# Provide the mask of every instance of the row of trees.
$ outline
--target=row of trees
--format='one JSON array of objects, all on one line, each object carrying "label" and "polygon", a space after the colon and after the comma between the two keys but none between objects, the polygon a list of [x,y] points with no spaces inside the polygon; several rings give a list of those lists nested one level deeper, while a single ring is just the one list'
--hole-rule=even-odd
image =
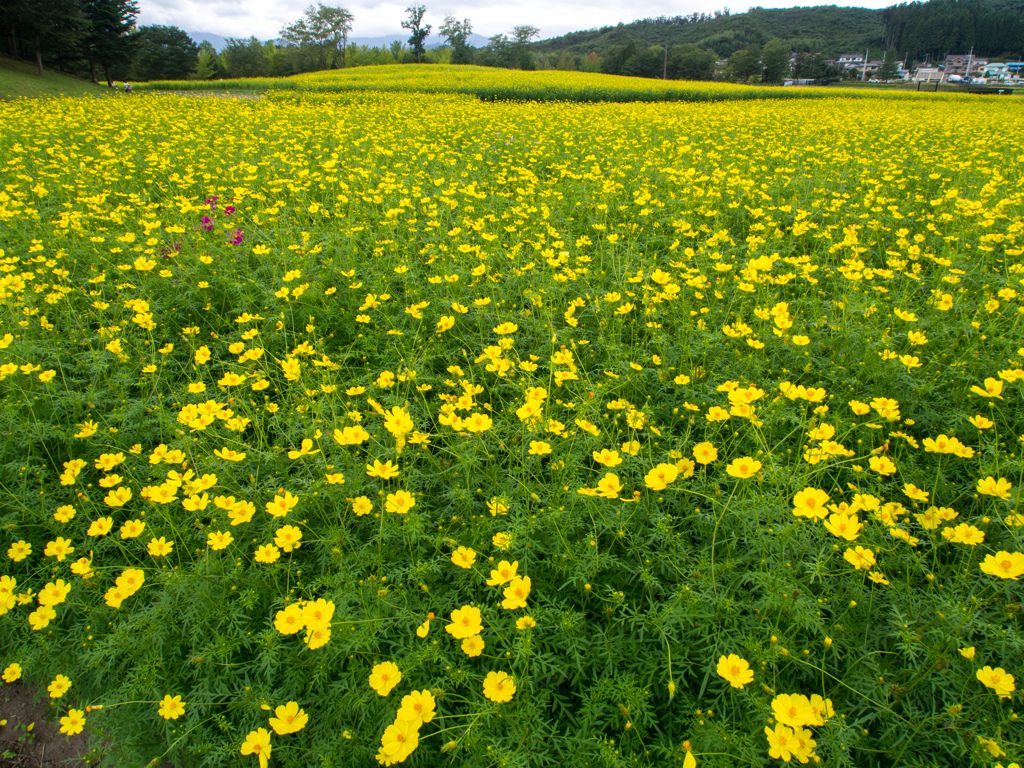
[{"label": "row of trees", "polygon": [[97,81],[97,67],[102,69],[108,82],[111,82],[113,69],[130,61],[139,38],[132,38],[139,9],[136,0],[1,0],[0,26],[7,41],[8,54],[13,58],[34,59],[41,75],[45,60],[54,61],[61,70],[72,69],[83,63],[88,66],[93,81]]},{"label": "row of trees", "polygon": [[885,47],[906,51],[914,59],[940,60],[948,53],[966,53],[972,46],[976,55],[990,57],[1015,58],[1024,54],[1024,4],[1016,0],[1009,2],[997,2],[978,0],[930,0],[926,2],[903,3],[886,9],[883,13]]}]

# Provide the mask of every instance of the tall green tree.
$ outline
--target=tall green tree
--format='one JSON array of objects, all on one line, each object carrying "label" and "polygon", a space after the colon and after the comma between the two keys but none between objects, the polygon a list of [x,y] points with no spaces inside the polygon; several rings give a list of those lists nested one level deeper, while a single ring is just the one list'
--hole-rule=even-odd
[{"label": "tall green tree", "polygon": [[332,52],[337,66],[344,68],[346,63],[345,53],[348,46],[348,36],[351,31],[354,17],[347,9],[341,7],[327,6],[318,2],[316,6],[308,6],[302,18],[281,30],[282,38],[293,45],[300,46],[311,46],[319,48],[321,69],[326,69]]},{"label": "tall green tree", "polygon": [[228,76],[233,78],[246,77],[262,77],[267,75],[269,62],[263,44],[253,35],[247,39],[228,38],[221,56]]},{"label": "tall green tree", "polygon": [[407,18],[400,25],[411,33],[408,42],[416,58],[417,62],[421,62],[425,49],[424,42],[431,32],[432,26],[428,24],[424,24],[423,20],[426,10],[425,5],[406,7]]},{"label": "tall green tree", "polygon": [[187,79],[196,71],[198,63],[199,48],[186,32],[177,27],[155,25],[142,27],[134,35],[134,51],[130,71],[132,79],[145,81],[152,80]]},{"label": "tall green tree", "polygon": [[780,39],[776,38],[766,42],[762,49],[761,60],[763,68],[762,73],[762,82],[770,84],[777,84],[790,74],[790,47]]},{"label": "tall green tree", "polygon": [[658,45],[641,48],[623,64],[620,73],[625,76],[653,78],[661,78],[664,71],[664,49]]},{"label": "tall green tree", "polygon": [[710,80],[713,76],[717,57],[713,51],[705,50],[694,44],[674,45],[669,49],[668,62],[668,77],[673,79],[692,80]]},{"label": "tall green tree", "polygon": [[531,25],[518,25],[513,28],[511,40],[512,55],[514,60],[513,66],[518,69],[525,70],[535,70],[535,65],[532,53],[529,49],[529,44],[533,38],[539,36],[539,29]]},{"label": "tall green tree", "polygon": [[885,52],[883,60],[876,77],[883,82],[889,82],[897,77],[899,60],[895,51],[890,49]]},{"label": "tall green tree", "polygon": [[77,0],[0,0],[0,23],[5,29],[9,52],[12,58],[28,58],[30,50],[34,55],[39,74],[43,74],[43,54],[55,56],[62,61],[72,57],[68,55],[78,47],[88,28],[88,22]]},{"label": "tall green tree", "polygon": [[198,45],[198,54],[195,78],[199,80],[209,80],[223,76],[224,72],[215,48],[209,41],[204,41]]},{"label": "tall green tree", "polygon": [[753,77],[761,74],[760,47],[755,45],[734,52],[728,59],[728,69],[732,77],[739,82],[747,82]]},{"label": "tall green tree", "polygon": [[96,75],[96,64],[103,68],[105,78],[109,86],[113,85],[110,72],[113,67],[127,63],[131,59],[133,42],[129,34],[134,30],[135,20],[139,12],[137,0],[81,0],[83,10],[89,24],[89,29],[83,40],[83,57],[88,61],[93,82],[98,82]]},{"label": "tall green tree", "polygon": [[468,43],[469,37],[472,33],[472,25],[468,18],[460,22],[452,16],[446,16],[443,24],[439,29],[439,33],[445,38],[452,50],[451,64],[473,64],[473,52]]}]

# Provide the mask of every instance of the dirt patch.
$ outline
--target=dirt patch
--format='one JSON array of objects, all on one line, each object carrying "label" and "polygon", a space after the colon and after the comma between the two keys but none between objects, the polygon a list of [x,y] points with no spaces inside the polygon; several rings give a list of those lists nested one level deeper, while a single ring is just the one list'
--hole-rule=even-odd
[{"label": "dirt patch", "polygon": [[59,718],[52,722],[47,722],[49,697],[40,695],[28,685],[18,682],[12,685],[0,685],[0,720],[7,720],[6,725],[0,726],[0,768],[80,768],[89,764],[83,759],[89,752],[88,743],[89,731],[84,731],[74,737],[60,733]]}]

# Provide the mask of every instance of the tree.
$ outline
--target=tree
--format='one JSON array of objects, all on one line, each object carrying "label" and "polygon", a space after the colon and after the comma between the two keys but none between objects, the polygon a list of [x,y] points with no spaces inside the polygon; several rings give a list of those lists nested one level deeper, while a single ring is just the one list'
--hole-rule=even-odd
[{"label": "tree", "polygon": [[333,52],[335,61],[339,67],[344,68],[346,63],[345,52],[348,46],[348,36],[351,31],[354,17],[347,9],[340,7],[326,6],[319,2],[314,6],[310,5],[299,20],[281,30],[282,38],[290,44],[298,46],[314,46],[318,51],[322,70],[328,67],[330,53]]},{"label": "tree", "polygon": [[199,80],[210,80],[224,74],[220,64],[218,55],[212,44],[208,41],[204,41],[198,45],[198,57],[195,78]]},{"label": "tree", "polygon": [[169,26],[147,26],[139,29],[134,35],[134,51],[130,72],[133,80],[168,80],[187,79],[197,69],[199,48],[186,32],[177,27]]},{"label": "tree", "polygon": [[577,69],[575,56],[565,50],[559,57],[555,66],[556,70],[567,71],[576,71]]},{"label": "tree", "polygon": [[447,41],[452,50],[451,64],[471,64],[473,60],[473,54],[468,42],[469,37],[472,33],[472,25],[468,18],[460,22],[452,16],[446,16],[443,24],[438,31]]},{"label": "tree", "polygon": [[411,32],[408,42],[412,49],[418,63],[420,62],[425,51],[424,42],[431,32],[432,26],[428,24],[424,25],[423,20],[426,10],[425,5],[406,7],[407,19],[400,24],[403,28]]},{"label": "tree", "polygon": [[88,28],[88,22],[77,0],[3,0],[0,4],[0,24],[6,27],[9,51],[12,58],[18,58],[20,40],[22,54],[29,48],[33,49],[39,74],[43,74],[43,53],[56,54],[61,61],[68,58],[68,53],[78,47]]},{"label": "tree", "polygon": [[673,79],[692,80],[711,80],[714,73],[716,58],[715,52],[702,49],[695,44],[673,45],[669,50],[668,63],[668,77]]},{"label": "tree", "polygon": [[103,67],[105,78],[109,86],[113,85],[110,74],[111,67],[130,61],[133,41],[128,37],[134,28],[134,22],[140,10],[136,0],[83,0],[82,8],[89,23],[89,30],[83,41],[83,53],[90,66],[92,81],[97,82],[95,67],[97,63]]},{"label": "tree", "polygon": [[664,63],[664,49],[660,46],[652,46],[641,49],[623,63],[620,74],[627,76],[653,78],[659,78],[663,75]]},{"label": "tree", "polygon": [[746,82],[752,77],[761,73],[760,50],[759,46],[752,46],[735,52],[728,58],[728,69],[733,78],[741,82]]},{"label": "tree", "polygon": [[763,68],[762,78],[763,82],[773,84],[781,82],[790,72],[790,47],[779,39],[775,38],[766,43],[763,47],[761,57]]},{"label": "tree", "polygon": [[224,49],[221,55],[228,75],[233,78],[248,77],[262,77],[267,74],[268,64],[267,55],[262,43],[254,35],[247,40],[234,38],[228,38]]},{"label": "tree", "polygon": [[885,52],[884,58],[876,76],[880,80],[884,82],[888,82],[896,78],[898,71],[898,61],[895,51],[891,49]]},{"label": "tree", "polygon": [[630,40],[624,45],[614,45],[610,47],[600,59],[600,71],[605,74],[611,74],[615,75],[622,74],[623,66],[637,51],[637,46],[634,41]]},{"label": "tree", "polygon": [[580,71],[596,73],[601,71],[601,60],[596,51],[591,51],[588,55],[579,62],[579,67]]},{"label": "tree", "polygon": [[532,54],[528,47],[531,40],[539,35],[539,29],[530,25],[518,25],[513,28],[511,43],[513,63],[513,67],[522,70],[533,70],[535,66]]}]

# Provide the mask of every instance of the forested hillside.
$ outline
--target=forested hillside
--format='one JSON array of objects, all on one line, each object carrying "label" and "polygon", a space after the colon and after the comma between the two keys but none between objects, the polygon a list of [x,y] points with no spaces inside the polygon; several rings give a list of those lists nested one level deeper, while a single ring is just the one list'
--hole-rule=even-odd
[{"label": "forested hillside", "polygon": [[571,33],[534,44],[536,53],[586,55],[593,51],[601,56],[613,47],[634,42],[638,48],[656,45],[695,45],[724,58],[739,50],[779,39],[792,51],[820,53],[832,59],[846,52],[861,52],[868,49],[880,57],[882,50],[894,49],[900,56],[941,58],[947,53],[966,53],[973,44],[978,55],[1015,57],[1024,52],[1024,0],[931,0],[927,2],[905,3],[882,10],[825,6],[779,9],[753,8],[744,13],[731,13],[727,10],[708,14],[657,18]]}]

